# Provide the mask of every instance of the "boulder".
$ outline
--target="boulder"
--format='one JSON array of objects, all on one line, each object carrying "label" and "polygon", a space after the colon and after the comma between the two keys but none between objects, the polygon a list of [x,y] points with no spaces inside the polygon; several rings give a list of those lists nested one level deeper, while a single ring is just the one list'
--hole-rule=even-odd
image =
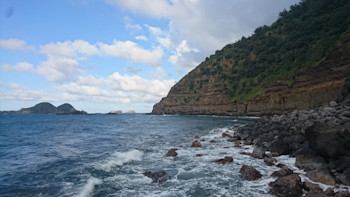
[{"label": "boulder", "polygon": [[224,165],[230,163],[234,162],[233,161],[233,158],[230,156],[226,156],[222,159],[213,160],[212,162]]},{"label": "boulder", "polygon": [[242,175],[245,180],[250,180],[248,181],[256,180],[262,177],[262,176],[259,171],[257,171],[254,167],[245,165],[243,165],[240,170],[241,175]]},{"label": "boulder", "polygon": [[306,129],[305,135],[310,144],[310,148],[320,155],[326,158],[333,158],[344,154],[350,151],[350,133],[348,130],[341,126],[328,123],[316,122],[310,127]]},{"label": "boulder", "polygon": [[322,183],[328,185],[335,185],[336,182],[335,181],[334,177],[329,173],[327,169],[319,169],[311,171],[310,171],[306,173],[306,175],[309,179],[313,181]]},{"label": "boulder", "polygon": [[256,147],[252,150],[254,151],[252,152],[251,156],[258,159],[262,159],[264,157],[265,153],[265,152],[262,148],[258,147]]},{"label": "boulder", "polygon": [[308,191],[306,195],[306,197],[328,197],[329,195],[320,188],[319,185],[311,183],[312,182],[305,181],[307,182],[304,182],[303,186],[306,191]]},{"label": "boulder", "polygon": [[223,138],[227,137],[232,138],[232,136],[228,133],[224,132],[223,134],[222,132],[222,136]]},{"label": "boulder", "polygon": [[147,171],[142,174],[152,179],[153,181],[151,182],[156,183],[162,183],[166,181],[164,178],[164,177],[166,174],[166,172],[165,171],[161,171],[155,172]]},{"label": "boulder", "polygon": [[348,191],[341,191],[336,193],[335,192],[334,197],[350,197],[350,192]]},{"label": "boulder", "polygon": [[166,154],[165,156],[168,157],[176,157],[177,156],[177,152],[175,151],[178,149],[174,148],[171,148]]},{"label": "boulder", "polygon": [[264,161],[267,165],[271,166],[276,165],[274,164],[278,161],[274,158],[270,157],[266,157],[265,159],[264,157]]},{"label": "boulder", "polygon": [[293,174],[293,171],[290,169],[286,167],[284,167],[279,170],[272,173],[271,176],[276,177],[282,177]]},{"label": "boulder", "polygon": [[269,148],[270,151],[274,153],[277,153],[279,155],[284,155],[289,153],[290,151],[289,142],[286,142],[282,140],[276,139],[278,140],[274,140],[271,144]]},{"label": "boulder", "polygon": [[202,147],[201,143],[197,141],[194,141],[191,146],[192,147],[197,148]]},{"label": "boulder", "polygon": [[268,185],[272,187],[269,193],[279,197],[300,197],[303,195],[302,188],[302,183],[300,177],[296,174],[291,174],[289,175],[277,178],[277,180],[273,182],[272,182]]}]

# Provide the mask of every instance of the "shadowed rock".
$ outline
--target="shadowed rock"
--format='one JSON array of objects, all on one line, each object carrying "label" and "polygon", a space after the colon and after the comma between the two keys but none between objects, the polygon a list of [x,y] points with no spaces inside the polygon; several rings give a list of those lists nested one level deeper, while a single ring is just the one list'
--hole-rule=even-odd
[{"label": "shadowed rock", "polygon": [[262,176],[259,171],[257,171],[254,167],[245,165],[243,165],[240,170],[241,175],[242,175],[245,180],[250,180],[248,181],[256,180],[262,177]]},{"label": "shadowed rock", "polygon": [[222,159],[213,160],[212,162],[224,165],[230,163],[234,162],[233,161],[233,158],[229,156],[226,156]]},{"label": "shadowed rock", "polygon": [[152,179],[153,180],[152,183],[162,183],[166,181],[166,180],[162,178],[166,175],[166,172],[165,171],[161,171],[157,172],[145,171],[147,172],[142,173],[146,176]]},{"label": "shadowed rock", "polygon": [[277,178],[277,180],[268,184],[272,187],[269,193],[274,195],[278,197],[298,197],[302,196],[303,192],[302,191],[302,183],[300,177],[296,174],[293,174],[289,175]]},{"label": "shadowed rock", "polygon": [[176,151],[178,149],[174,148],[171,148],[166,154],[165,156],[168,157],[176,157],[178,155]]}]

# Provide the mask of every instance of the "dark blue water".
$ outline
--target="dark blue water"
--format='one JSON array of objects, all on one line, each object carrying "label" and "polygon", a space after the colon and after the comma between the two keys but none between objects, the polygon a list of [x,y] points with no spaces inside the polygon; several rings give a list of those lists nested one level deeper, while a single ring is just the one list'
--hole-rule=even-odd
[{"label": "dark blue water", "polygon": [[[260,186],[261,182],[251,183],[243,181],[239,174],[240,165],[251,162],[258,167],[262,164],[257,163],[249,158],[238,154],[231,144],[221,137],[221,131],[215,128],[222,128],[226,129],[236,124],[246,124],[253,121],[248,119],[238,119],[229,117],[189,116],[155,116],[139,114],[124,114],[122,115],[77,115],[71,116],[49,115],[0,115],[0,196],[234,196],[251,196],[266,194],[266,189]],[[152,183],[151,179],[142,174],[146,171],[159,171],[163,170],[167,173],[165,182],[160,184]],[[234,156],[235,163],[224,166],[210,162],[227,155]],[[194,140],[194,136],[201,136],[203,147],[195,149],[189,147]],[[174,158],[163,157],[170,148],[178,147],[178,156]],[[217,139],[217,143],[210,143],[210,139]],[[199,153],[203,157],[195,157]]]}]

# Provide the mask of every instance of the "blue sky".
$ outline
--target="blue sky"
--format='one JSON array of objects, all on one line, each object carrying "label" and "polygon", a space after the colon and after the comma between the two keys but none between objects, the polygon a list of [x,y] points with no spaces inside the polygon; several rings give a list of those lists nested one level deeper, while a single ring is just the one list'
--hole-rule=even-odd
[{"label": "blue sky", "polygon": [[143,112],[150,112],[153,105],[165,97],[172,86],[208,56],[226,45],[252,33],[254,29],[262,25],[269,25],[277,19],[279,12],[299,2],[298,0],[135,0],[0,0],[0,110],[18,110],[24,107],[29,107],[40,102],[50,102],[57,106],[69,102],[77,109],[93,113],[115,110]]}]

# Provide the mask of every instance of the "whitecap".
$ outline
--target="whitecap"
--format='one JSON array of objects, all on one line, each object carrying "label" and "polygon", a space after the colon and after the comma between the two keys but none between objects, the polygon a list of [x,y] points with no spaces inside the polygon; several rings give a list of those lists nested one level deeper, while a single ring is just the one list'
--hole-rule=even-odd
[{"label": "whitecap", "polygon": [[94,177],[90,177],[87,182],[83,189],[77,196],[78,197],[88,197],[92,196],[93,192],[94,189],[96,185],[98,185],[102,184],[102,180],[99,179]]},{"label": "whitecap", "polygon": [[127,152],[114,152],[105,162],[96,164],[94,166],[96,169],[105,171],[109,172],[111,171],[113,167],[119,166],[123,166],[126,163],[134,161],[140,161],[142,160],[143,152],[142,152],[138,150],[134,149]]}]

